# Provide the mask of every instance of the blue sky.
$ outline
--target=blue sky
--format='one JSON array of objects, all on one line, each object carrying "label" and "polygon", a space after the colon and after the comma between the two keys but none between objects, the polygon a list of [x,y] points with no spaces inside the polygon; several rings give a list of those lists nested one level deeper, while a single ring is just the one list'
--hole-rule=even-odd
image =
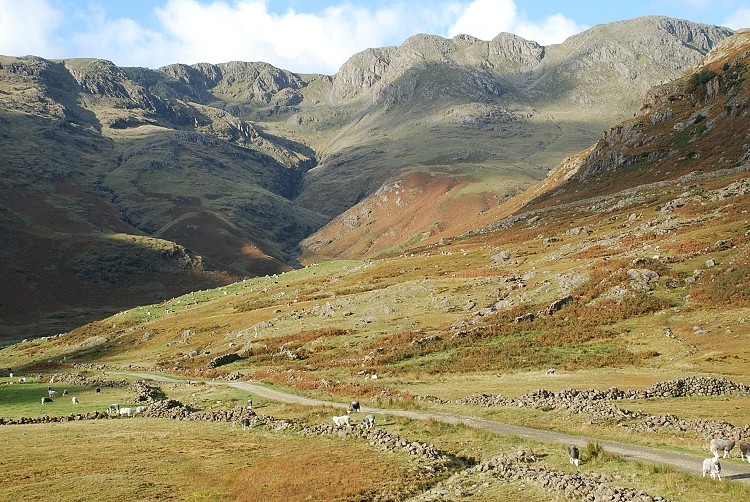
[{"label": "blue sky", "polygon": [[352,55],[369,47],[400,45],[408,37],[418,33],[428,33],[448,38],[464,32],[487,41],[502,32],[510,32],[545,45],[560,43],[566,38],[598,24],[656,14],[737,29],[750,27],[750,6],[746,0],[673,0],[601,2],[596,1],[499,0],[83,0],[0,0],[0,54],[14,56],[35,55],[51,59],[90,57],[107,59],[120,66],[160,67],[172,63],[218,63],[236,60],[268,62],[278,67],[296,72],[333,74]]}]

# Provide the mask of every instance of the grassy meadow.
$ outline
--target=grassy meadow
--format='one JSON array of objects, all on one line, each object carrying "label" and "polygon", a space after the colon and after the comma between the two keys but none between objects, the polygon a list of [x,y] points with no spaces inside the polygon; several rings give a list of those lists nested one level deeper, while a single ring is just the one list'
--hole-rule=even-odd
[{"label": "grassy meadow", "polygon": [[305,438],[297,435],[271,434],[256,430],[245,430],[225,424],[144,419],[114,420],[5,427],[3,431],[4,444],[3,482],[0,486],[0,497],[4,500],[50,500],[51,494],[59,501],[102,500],[321,500],[368,499],[374,492],[391,493],[394,497],[409,485],[411,470],[405,456],[375,451],[363,444],[348,444],[343,448],[339,439]]}]

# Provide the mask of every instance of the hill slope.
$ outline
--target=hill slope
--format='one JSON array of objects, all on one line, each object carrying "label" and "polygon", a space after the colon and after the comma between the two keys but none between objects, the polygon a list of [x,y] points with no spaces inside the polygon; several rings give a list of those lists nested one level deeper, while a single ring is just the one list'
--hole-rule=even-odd
[{"label": "hill slope", "polygon": [[[643,114],[612,129],[626,131],[630,125],[640,123],[633,134],[612,134],[554,171],[549,180],[522,200],[508,202],[515,214],[462,237],[378,260],[325,262],[275,276],[249,279],[215,290],[197,292],[147,307],[140,307],[74,330],[67,335],[5,349],[2,356],[30,368],[93,362],[200,373],[221,367],[303,388],[355,383],[364,374],[407,376],[426,372],[438,374],[535,370],[551,366],[573,370],[603,367],[656,367],[679,371],[713,371],[718,363],[724,375],[743,375],[750,356],[748,317],[750,313],[750,235],[746,215],[750,208],[746,123],[750,110],[750,31],[731,37],[701,64],[666,87],[655,87],[644,103]],[[725,161],[717,163],[713,153],[721,148]],[[695,125],[686,118],[706,114]],[[667,169],[676,171],[673,178],[664,175]],[[708,122],[706,129],[691,127]]]},{"label": "hill slope", "polygon": [[[334,76],[300,75],[262,63],[172,65],[156,70],[121,68],[102,60],[49,61],[34,57],[0,59],[0,144],[3,148],[1,216],[4,247],[0,273],[9,286],[0,293],[0,331],[18,337],[66,329],[109,312],[246,277],[281,272],[296,265],[297,244],[344,211],[334,224],[305,243],[307,256],[372,255],[448,237],[504,200],[536,183],[561,159],[589,144],[616,120],[633,113],[644,89],[698,61],[711,47],[730,34],[729,30],[654,16],[600,26],[558,45],[546,48],[505,33],[488,42],[462,36],[450,40],[424,35],[413,36],[400,47],[373,49],[354,56]],[[373,201],[388,200],[383,218],[373,208]]]}]

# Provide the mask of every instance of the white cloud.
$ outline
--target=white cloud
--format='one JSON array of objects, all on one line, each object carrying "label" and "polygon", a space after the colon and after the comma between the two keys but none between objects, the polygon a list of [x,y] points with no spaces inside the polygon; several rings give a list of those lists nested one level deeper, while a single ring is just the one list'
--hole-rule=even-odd
[{"label": "white cloud", "polygon": [[490,40],[500,33],[512,30],[514,24],[517,18],[516,6],[514,0],[475,0],[464,8],[460,15],[448,31],[450,37],[461,34],[468,34],[484,40]]},{"label": "white cloud", "polygon": [[221,1],[205,4],[192,0],[171,0],[163,7],[155,11],[174,50],[172,62],[223,62],[233,60],[270,62],[276,66],[299,72],[322,72],[332,74],[352,55],[366,48],[387,45],[389,40],[398,39],[400,43],[413,29],[413,16],[403,4],[372,10],[345,3],[329,7],[317,15],[289,10],[282,14],[270,13],[265,2],[256,0],[242,0],[230,5]]},{"label": "white cloud", "polygon": [[587,26],[579,25],[572,20],[560,14],[556,14],[547,17],[541,22],[531,22],[527,20],[519,21],[513,32],[518,35],[529,40],[535,41],[542,45],[549,45],[563,42],[565,39],[588,28]]},{"label": "white cloud", "polygon": [[489,40],[502,32],[510,32],[543,45],[548,45],[561,42],[572,35],[580,32],[587,28],[558,13],[544,18],[541,22],[528,20],[525,12],[518,13],[515,0],[473,0],[460,14],[458,18],[448,31],[450,37],[460,34],[468,34],[484,40]]},{"label": "white cloud", "polygon": [[[106,11],[101,0],[83,4],[73,0],[25,0],[0,0],[0,53],[11,55],[33,54],[49,58],[90,57],[108,59],[121,66],[142,66],[154,68],[173,63],[220,63],[235,60],[268,62],[278,67],[297,72],[335,73],[344,62],[354,54],[367,48],[401,44],[408,37],[418,33],[438,34],[450,37],[463,32],[487,40],[506,30],[546,45],[559,42],[583,28],[559,13],[539,21],[531,21],[517,7],[515,0],[439,0],[435,2],[396,0],[375,3],[376,7],[360,7],[344,1],[313,13],[290,10],[280,13],[271,12],[268,0],[169,0],[147,13],[148,18],[114,17]],[[65,6],[58,11],[50,5]]]},{"label": "white cloud", "polygon": [[743,7],[738,9],[728,16],[726,20],[722,24],[727,27],[736,30],[743,28],[750,28],[750,8]]},{"label": "white cloud", "polygon": [[171,56],[172,47],[161,34],[144,28],[134,20],[126,18],[112,19],[107,18],[106,13],[100,7],[90,6],[89,10],[76,14],[85,21],[86,30],[75,33],[71,36],[71,44],[75,47],[76,57],[91,57],[111,60],[119,66],[148,66]]},{"label": "white cloud", "polygon": [[49,35],[58,27],[62,19],[62,13],[52,7],[44,0],[28,0],[21,2],[14,0],[0,0],[0,53],[13,56],[51,54],[55,46]]}]

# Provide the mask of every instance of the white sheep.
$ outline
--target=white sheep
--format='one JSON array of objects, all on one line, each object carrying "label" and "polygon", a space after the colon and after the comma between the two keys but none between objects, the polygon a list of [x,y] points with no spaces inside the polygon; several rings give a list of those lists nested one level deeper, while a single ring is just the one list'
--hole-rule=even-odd
[{"label": "white sheep", "polygon": [[546,375],[555,375],[556,373],[556,368],[553,367],[546,370]]},{"label": "white sheep", "polygon": [[137,406],[135,410],[135,414],[139,414],[144,413],[150,408],[147,406]]},{"label": "white sheep", "polygon": [[748,460],[746,461],[750,462],[750,444],[745,442],[741,442],[739,446],[740,451],[742,460]]},{"label": "white sheep", "polygon": [[54,390],[48,389],[48,397],[52,398],[58,396],[58,392]]},{"label": "white sheep", "polygon": [[42,404],[46,404],[51,403],[54,401],[49,397],[42,397],[41,400]]},{"label": "white sheep", "polygon": [[734,448],[735,444],[735,440],[729,439],[723,439],[713,438],[709,444],[709,448],[712,454],[716,457],[718,457],[720,451],[723,451],[723,458],[727,458],[729,456],[729,452]]},{"label": "white sheep", "polygon": [[115,415],[119,414],[120,408],[119,404],[115,404],[108,405],[107,412],[110,415]]},{"label": "white sheep", "polygon": [[702,470],[702,476],[705,477],[708,473],[712,479],[721,480],[721,466],[720,461],[718,456],[715,456],[711,458],[707,458],[703,461]]},{"label": "white sheep", "polygon": [[350,419],[349,415],[345,415],[343,416],[333,416],[333,421],[337,427],[348,426],[346,427],[351,427]]},{"label": "white sheep", "polygon": [[128,417],[132,417],[133,415],[133,409],[128,407],[124,407],[119,409],[119,413],[121,417],[127,416]]},{"label": "white sheep", "polygon": [[27,379],[24,377],[20,377],[18,381],[20,383],[26,383]]},{"label": "white sheep", "polygon": [[374,426],[375,420],[375,415],[373,414],[368,414],[363,418],[362,423],[366,428],[371,428]]},{"label": "white sheep", "polygon": [[79,404],[79,401],[77,397],[76,396],[72,396],[72,403],[75,404]]}]

